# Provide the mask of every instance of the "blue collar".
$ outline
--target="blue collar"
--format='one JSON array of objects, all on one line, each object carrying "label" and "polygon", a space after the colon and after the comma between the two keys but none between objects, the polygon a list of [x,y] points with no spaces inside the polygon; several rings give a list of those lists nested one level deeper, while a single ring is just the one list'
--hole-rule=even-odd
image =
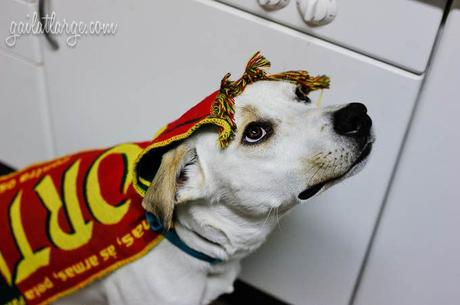
[{"label": "blue collar", "polygon": [[151,230],[157,233],[161,234],[173,244],[180,249],[191,256],[196,258],[207,262],[211,264],[214,264],[222,262],[222,260],[215,258],[209,256],[201,252],[195,250],[191,248],[182,241],[174,229],[166,230],[165,229],[160,219],[156,216],[151,213],[146,212],[146,218],[150,226]]}]

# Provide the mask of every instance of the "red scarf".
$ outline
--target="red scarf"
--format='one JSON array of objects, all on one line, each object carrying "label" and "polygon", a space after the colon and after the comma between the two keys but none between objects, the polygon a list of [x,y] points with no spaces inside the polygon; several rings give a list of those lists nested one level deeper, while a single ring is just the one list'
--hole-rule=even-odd
[{"label": "red scarf", "polygon": [[51,302],[84,286],[114,270],[142,256],[163,238],[150,230],[141,204],[144,193],[155,173],[155,168],[161,161],[161,157],[169,145],[186,138],[203,125],[212,123],[223,133],[230,134],[231,128],[228,122],[210,114],[217,93],[213,93],[177,120],[169,124],[150,142],[121,144],[108,149],[82,152],[33,166],[0,178],[0,304],[42,304]]}]

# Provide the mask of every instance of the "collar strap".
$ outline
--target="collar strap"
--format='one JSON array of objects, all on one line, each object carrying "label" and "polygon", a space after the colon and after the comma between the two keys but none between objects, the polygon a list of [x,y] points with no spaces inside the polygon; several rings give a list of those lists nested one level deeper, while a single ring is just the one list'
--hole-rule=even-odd
[{"label": "collar strap", "polygon": [[205,261],[211,264],[214,264],[222,262],[222,260],[212,257],[191,248],[183,241],[180,238],[177,233],[173,228],[168,230],[165,229],[160,219],[156,216],[150,212],[146,212],[146,218],[149,224],[152,231],[161,234],[174,245],[183,251],[191,256],[203,261]]}]

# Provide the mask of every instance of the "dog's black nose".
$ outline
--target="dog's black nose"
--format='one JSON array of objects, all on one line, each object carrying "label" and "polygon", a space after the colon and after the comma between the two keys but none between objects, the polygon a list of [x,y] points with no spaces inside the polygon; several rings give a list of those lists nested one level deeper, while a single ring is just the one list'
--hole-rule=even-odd
[{"label": "dog's black nose", "polygon": [[352,137],[358,139],[366,139],[370,135],[370,131],[372,124],[372,120],[367,114],[367,109],[364,104],[358,103],[351,103],[337,111],[333,115],[333,120],[334,130],[340,135]]}]

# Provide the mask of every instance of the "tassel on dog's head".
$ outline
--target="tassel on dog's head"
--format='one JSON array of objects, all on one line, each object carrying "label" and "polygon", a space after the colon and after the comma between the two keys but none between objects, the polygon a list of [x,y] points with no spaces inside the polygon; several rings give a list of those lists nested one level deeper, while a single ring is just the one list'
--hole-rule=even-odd
[{"label": "tassel on dog's head", "polygon": [[329,77],[323,75],[315,77],[310,76],[308,72],[303,70],[282,72],[282,73],[268,75],[266,71],[270,68],[270,62],[257,51],[247,63],[244,74],[236,82],[229,79],[231,74],[227,73],[222,80],[220,89],[212,107],[212,115],[216,117],[224,119],[229,123],[232,128],[232,133],[229,135],[221,132],[219,138],[220,145],[224,148],[233,137],[233,132],[236,127],[234,123],[234,98],[241,94],[248,84],[261,80],[282,81],[286,81],[298,84],[302,89],[305,94],[320,89],[325,89],[329,88],[330,81]]},{"label": "tassel on dog's head", "polygon": [[236,129],[234,118],[234,99],[244,91],[247,85],[261,80],[270,81],[286,81],[297,84],[305,94],[315,90],[329,88],[329,77],[323,76],[311,77],[307,71],[290,71],[269,75],[266,71],[270,66],[270,62],[258,52],[251,57],[241,78],[234,81],[230,81],[230,73],[226,74],[222,80],[220,89],[212,94],[196,105],[175,121],[169,124],[158,133],[151,143],[140,155],[135,165],[133,183],[136,190],[141,196],[145,196],[143,204],[146,209],[159,217],[163,221],[165,228],[171,228],[174,207],[178,202],[176,196],[177,189],[183,167],[193,155],[189,148],[184,145],[179,145],[181,141],[187,138],[202,126],[207,125],[213,125],[218,127],[218,139],[219,145],[223,149],[229,144],[233,137]]}]

